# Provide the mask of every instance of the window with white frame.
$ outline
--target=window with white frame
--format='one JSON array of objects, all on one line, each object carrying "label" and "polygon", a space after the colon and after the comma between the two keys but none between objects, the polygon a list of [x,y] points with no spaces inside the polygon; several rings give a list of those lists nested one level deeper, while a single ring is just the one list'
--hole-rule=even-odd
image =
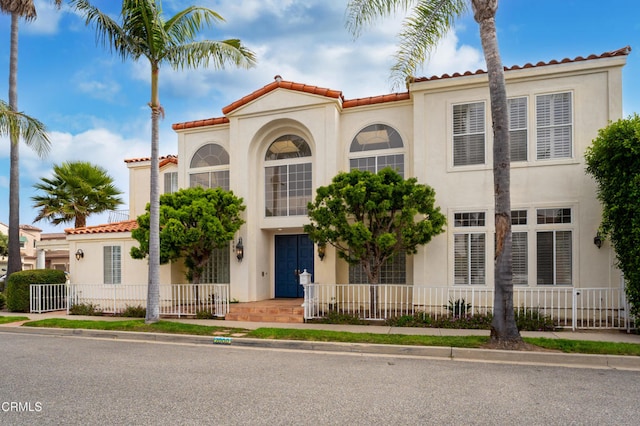
[{"label": "window with white frame", "polygon": [[177,191],[178,189],[178,173],[176,172],[168,172],[164,174],[164,193],[167,194],[173,193]]},{"label": "window with white frame", "polygon": [[230,187],[229,176],[229,156],[226,150],[220,145],[211,143],[203,146],[197,150],[191,159],[189,177],[189,183],[190,187],[200,186],[206,188],[221,188],[228,191]]},{"label": "window with white frame", "polygon": [[375,173],[384,168],[390,167],[404,177],[404,145],[401,137],[395,129],[385,124],[378,123],[366,127],[359,132],[352,141],[349,154],[350,170],[357,170],[368,171]]},{"label": "window with white frame", "polygon": [[537,223],[540,229],[536,230],[537,280],[537,285],[572,285],[572,232],[568,225],[572,223],[572,210],[568,208],[559,208],[557,209],[537,209]]},{"label": "window with white frame", "polygon": [[105,284],[121,284],[121,246],[103,246],[103,275]]},{"label": "window with white frame", "polygon": [[474,103],[454,105],[453,108],[453,166],[461,166],[476,165],[485,163],[485,105],[483,101]]},{"label": "window with white frame", "polygon": [[527,125],[528,121],[527,106],[527,98],[525,97],[508,99],[509,120],[510,150],[511,161],[514,162],[523,161],[527,161],[528,157],[527,151],[528,151],[527,143],[528,139]]},{"label": "window with white frame", "polygon": [[516,210],[511,212],[512,234],[512,261],[513,285],[528,285],[528,234],[526,230],[527,220],[527,210]]},{"label": "window with white frame", "polygon": [[456,229],[454,232],[454,284],[459,285],[484,285],[486,282],[486,233],[484,229],[485,225],[485,212],[463,212],[465,213],[454,213],[454,226]]},{"label": "window with white frame", "polygon": [[[350,170],[360,170],[375,173],[387,167],[391,168],[404,178],[404,143],[399,133],[392,127],[381,123],[377,123],[368,126],[359,131],[351,142],[349,158],[350,164]],[[400,253],[386,261],[381,267],[378,280],[380,284],[406,284],[406,253]],[[353,284],[362,283],[368,283],[368,279],[361,265],[349,265],[349,283]]]},{"label": "window with white frame", "polygon": [[201,283],[224,284],[230,283],[230,257],[231,247],[226,247],[224,248],[214,248],[208,261],[204,267],[201,278]]},{"label": "window with white frame", "polygon": [[570,92],[541,95],[536,97],[537,154],[537,160],[564,158],[571,158],[573,154],[572,149],[572,115],[572,96]]},{"label": "window with white frame", "polygon": [[285,135],[276,139],[269,147],[265,156],[265,216],[269,217],[278,216],[298,216],[307,214],[307,204],[312,200],[312,175],[311,150],[307,142],[301,137],[294,135]]}]

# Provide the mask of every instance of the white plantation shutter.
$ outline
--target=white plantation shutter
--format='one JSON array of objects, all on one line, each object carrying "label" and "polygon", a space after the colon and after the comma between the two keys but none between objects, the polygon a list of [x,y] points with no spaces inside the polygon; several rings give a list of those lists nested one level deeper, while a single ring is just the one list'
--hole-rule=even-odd
[{"label": "white plantation shutter", "polygon": [[526,285],[528,282],[528,239],[527,232],[512,232],[512,260],[513,282],[514,285]]},{"label": "white plantation shutter", "polygon": [[572,231],[545,231],[537,233],[537,281],[538,285],[572,285]]},{"label": "white plantation shutter", "polygon": [[485,160],[485,107],[483,102],[469,104],[457,105],[453,105],[453,166],[462,166],[478,164],[484,164]]},{"label": "white plantation shutter", "polygon": [[526,96],[521,98],[508,99],[509,113],[509,122],[511,153],[511,161],[527,161],[528,158],[527,153],[527,121],[527,100]]},{"label": "white plantation shutter", "polygon": [[537,159],[570,158],[572,155],[572,104],[571,93],[557,93],[553,94],[537,96],[536,101],[537,137]]},{"label": "white plantation shutter", "polygon": [[121,246],[105,246],[103,249],[103,276],[105,284],[121,284]]},{"label": "white plantation shutter", "polygon": [[461,285],[481,285],[485,284],[485,233],[469,233],[467,234],[454,234],[454,284]]}]

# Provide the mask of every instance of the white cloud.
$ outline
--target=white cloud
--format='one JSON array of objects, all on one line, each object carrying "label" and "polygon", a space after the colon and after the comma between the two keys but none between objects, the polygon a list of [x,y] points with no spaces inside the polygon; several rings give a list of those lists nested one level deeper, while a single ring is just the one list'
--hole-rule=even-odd
[{"label": "white cloud", "polygon": [[25,23],[21,22],[21,29],[27,34],[41,34],[48,35],[57,33],[59,29],[59,23],[64,13],[63,9],[57,9],[52,1],[46,0],[35,0],[34,3],[36,8],[37,18],[34,20]]}]

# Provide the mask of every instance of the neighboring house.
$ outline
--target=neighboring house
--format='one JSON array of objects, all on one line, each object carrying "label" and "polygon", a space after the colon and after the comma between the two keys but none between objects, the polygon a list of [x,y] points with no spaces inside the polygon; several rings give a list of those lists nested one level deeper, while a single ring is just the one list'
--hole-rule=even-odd
[{"label": "neighboring house", "polygon": [[69,271],[69,264],[70,260],[68,246],[65,233],[42,233],[40,240],[36,243],[37,257],[36,268],[55,269],[65,271]]},{"label": "neighboring house", "polygon": [[[42,229],[29,225],[20,225],[19,228],[20,250],[21,261],[23,270],[36,269],[37,259],[37,254],[36,245],[41,238]],[[0,232],[8,236],[8,225],[0,222]],[[7,257],[0,257],[0,268],[6,270],[7,266]]]},{"label": "neighboring house", "polygon": [[[126,220],[113,222],[109,224],[65,229],[70,257],[70,268],[71,284],[134,284],[147,285],[148,264],[146,260],[133,260],[129,254],[131,247],[139,245],[131,236],[131,231],[137,227],[136,217],[145,213],[150,191],[150,159],[125,159],[129,172],[129,209]],[[161,193],[177,191],[177,176],[178,162],[175,156],[160,157]],[[161,265],[161,283],[185,283],[182,264],[173,265]]]},{"label": "neighboring house", "polygon": [[[493,284],[494,210],[491,119],[486,71],[412,79],[406,92],[346,101],[340,91],[286,81],[276,75],[275,81],[225,107],[222,117],[173,124],[178,136],[178,158],[165,156],[162,180],[174,188],[198,185],[230,189],[245,200],[244,224],[228,250],[219,250],[209,266],[208,282],[230,283],[230,297],[243,301],[302,296],[297,274],[306,269],[317,283],[361,283],[365,280],[361,271],[340,260],[329,246],[322,260],[301,227],[308,222],[306,206],[319,186],[328,185],[338,172],[356,168],[374,171],[389,166],[436,189],[436,203],[449,218],[446,233],[438,236],[412,256],[399,256],[382,271],[381,282],[433,287],[491,288]],[[602,54],[505,68],[511,135],[511,183],[514,285],[533,287],[571,286],[581,288],[620,287],[620,273],[615,267],[615,254],[606,240],[601,247],[594,244],[602,215],[594,181],[585,174],[584,153],[601,128],[622,117],[622,72],[630,47]],[[85,259],[72,263],[73,282],[100,282],[114,266],[113,247],[119,247],[121,281],[147,283],[146,261],[133,261],[128,255],[132,222],[122,222],[114,230],[107,225],[67,231],[71,254],[84,243]],[[130,220],[142,212],[148,199],[149,159],[126,160],[131,172]],[[163,265],[162,282],[183,282],[180,265]],[[236,261],[235,246],[242,238],[244,258]],[[93,251],[91,263],[86,253]]]}]

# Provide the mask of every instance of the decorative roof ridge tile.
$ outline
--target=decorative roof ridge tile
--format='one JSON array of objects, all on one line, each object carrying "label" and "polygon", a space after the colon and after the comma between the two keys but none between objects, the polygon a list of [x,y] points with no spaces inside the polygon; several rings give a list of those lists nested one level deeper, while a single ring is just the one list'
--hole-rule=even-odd
[{"label": "decorative roof ridge tile", "polygon": [[331,98],[343,100],[342,92],[326,88],[283,80],[279,75],[277,75],[274,82],[268,84],[246,96],[245,96],[223,108],[222,109],[222,113],[226,115],[236,109],[268,93],[279,88],[319,95]]},{"label": "decorative roof ridge tile", "polygon": [[127,221],[116,222],[105,224],[92,226],[88,226],[79,228],[68,228],[64,230],[66,234],[71,235],[94,234],[108,233],[123,232],[130,232],[138,227],[138,224],[136,220],[125,220]]},{"label": "decorative roof ridge tile", "polygon": [[[631,51],[631,46],[626,46],[622,48],[597,55],[598,54],[592,54],[586,57],[578,56],[574,58],[564,58],[561,60],[540,61],[535,64],[527,63],[521,66],[517,65],[514,65],[510,67],[504,67],[504,71],[509,71],[530,68],[561,64],[606,58],[628,55]],[[428,77],[421,77],[413,79],[413,82],[419,82],[432,81],[458,77],[462,76],[486,74],[486,70],[479,69],[474,72],[468,71],[461,73],[456,72],[450,75],[445,73],[439,76],[435,75]]]},{"label": "decorative roof ridge tile", "polygon": [[400,93],[395,93],[376,96],[346,100],[343,103],[343,108],[349,108],[376,104],[399,101],[406,100],[410,99],[410,92],[402,92]]},{"label": "decorative roof ridge tile", "polygon": [[[172,162],[177,164],[178,159],[178,155],[168,155],[164,156],[158,157],[161,164],[161,166],[168,163],[168,162]],[[125,159],[124,162],[127,163],[133,163],[149,161],[152,159],[149,157],[141,157],[139,158]]]}]

